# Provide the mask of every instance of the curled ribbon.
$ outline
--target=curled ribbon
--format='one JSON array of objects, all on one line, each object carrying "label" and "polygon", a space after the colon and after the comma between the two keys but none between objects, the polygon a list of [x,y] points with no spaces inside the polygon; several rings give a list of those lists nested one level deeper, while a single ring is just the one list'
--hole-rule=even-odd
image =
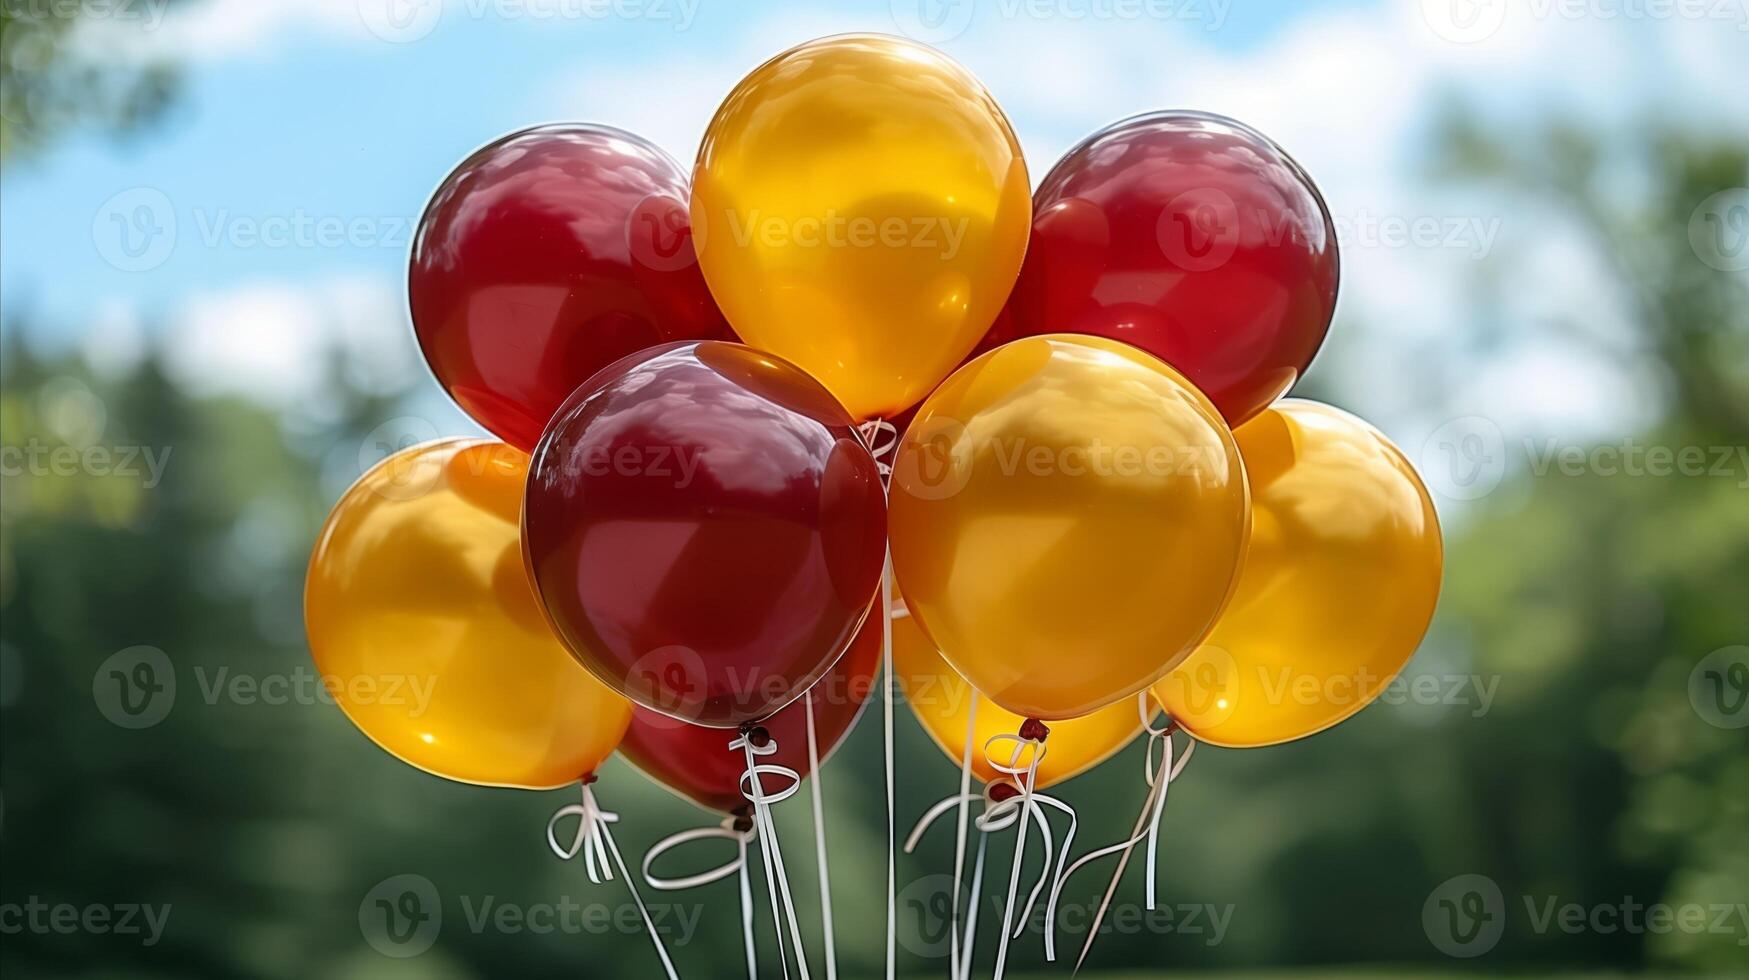
[{"label": "curled ribbon", "polygon": [[[758,974],[753,932],[754,916],[751,887],[748,874],[747,847],[756,838],[756,830],[748,817],[728,817],[717,827],[704,827],[680,832],[663,839],[649,849],[642,864],[642,876],[651,888],[661,891],[678,891],[704,886],[734,875],[738,876],[741,914],[749,980],[756,980]],[[732,840],[737,846],[737,856],[716,868],[678,878],[658,878],[651,871],[656,860],[669,851],[695,841],[717,839]]]},{"label": "curled ribbon", "polygon": [[[739,750],[744,753],[747,767],[740,780],[741,794],[753,805],[755,825],[760,841],[760,851],[773,910],[783,976],[789,977],[788,958],[784,945],[784,923],[786,919],[800,977],[804,980],[809,978],[807,961],[794,904],[770,807],[793,796],[800,789],[801,775],[791,768],[779,765],[758,763],[756,758],[773,755],[779,746],[764,729],[745,725],[739,736],[728,743],[730,751]],[[787,780],[789,784],[775,794],[767,795],[763,785],[765,775]]]},{"label": "curled ribbon", "polygon": [[[614,879],[613,866],[617,867],[624,879],[664,968],[667,980],[678,980],[678,975],[612,836],[610,826],[619,820],[618,814],[603,810],[599,805],[591,787],[594,776],[583,778],[581,785],[581,802],[562,807],[548,820],[547,839],[550,847],[561,860],[571,859],[581,852],[585,857],[586,869],[592,883],[599,884]],[[560,843],[557,836],[557,825],[571,815],[579,818],[577,832],[569,847]]]},{"label": "curled ribbon", "polygon": [[880,475],[884,478],[891,477],[891,463],[887,458],[896,448],[899,438],[898,430],[893,423],[884,419],[874,419],[858,424],[857,431],[859,436],[875,461]]},{"label": "curled ribbon", "polygon": [[[1049,731],[1035,721],[1028,721],[1019,734],[1003,734],[992,737],[985,744],[986,759],[992,768],[1008,777],[1018,785],[1019,793],[988,806],[977,822],[978,829],[987,833],[1019,822],[1002,930],[1003,942],[999,949],[992,980],[1002,980],[1010,941],[1022,932],[1046,880],[1051,877],[1052,853],[1049,821],[1040,804],[1050,805],[1069,816],[1070,824],[1057,860],[1057,879],[1062,878],[1064,862],[1072,845],[1078,822],[1075,811],[1060,800],[1035,792],[1037,770],[1048,749],[1044,740]],[[1017,922],[1013,917],[1024,854],[1024,843],[1030,820],[1036,815],[1045,835],[1044,869],[1029,896]],[[1001,743],[1013,743],[1015,747],[1006,763],[1000,761],[996,748]],[[1032,751],[1024,767],[1020,760],[1029,747]]]},{"label": "curled ribbon", "polygon": [[[1144,776],[1149,789],[1131,835],[1128,839],[1084,855],[1059,875],[1047,904],[1045,938],[1047,960],[1055,962],[1054,922],[1063,886],[1076,871],[1092,862],[1114,854],[1122,855],[1097,909],[1076,964],[1077,973],[1086,959],[1130,857],[1136,845],[1146,840],[1149,871],[1146,880],[1146,908],[1151,911],[1156,907],[1156,859],[1160,825],[1170,783],[1178,777],[1194,751],[1194,740],[1188,742],[1184,751],[1175,761],[1172,736],[1177,727],[1171,722],[1159,727],[1152,725],[1146,691],[1138,696],[1138,710],[1149,739],[1144,760]],[[1160,747],[1160,763],[1156,769],[1153,762],[1155,747]]]}]

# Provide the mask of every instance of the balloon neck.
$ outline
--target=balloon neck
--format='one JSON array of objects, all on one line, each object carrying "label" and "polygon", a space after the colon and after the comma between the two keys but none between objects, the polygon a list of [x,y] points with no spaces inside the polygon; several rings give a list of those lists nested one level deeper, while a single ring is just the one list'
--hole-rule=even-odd
[{"label": "balloon neck", "polygon": [[739,733],[747,742],[751,746],[757,749],[766,747],[772,741],[768,729],[747,721],[740,726]]},{"label": "balloon neck", "polygon": [[597,782],[599,777],[594,771],[583,774],[580,778],[580,785],[587,787]]},{"label": "balloon neck", "polygon": [[1021,790],[1011,783],[1005,782],[997,782],[988,787],[988,797],[992,803],[1001,803],[1021,795]]},{"label": "balloon neck", "polygon": [[1024,740],[1040,743],[1044,743],[1049,735],[1050,730],[1043,722],[1035,718],[1027,718],[1020,727],[1018,734]]},{"label": "balloon neck", "polygon": [[731,819],[730,827],[735,832],[741,834],[749,833],[753,829],[754,819],[751,806],[746,803],[730,811],[729,815]]}]

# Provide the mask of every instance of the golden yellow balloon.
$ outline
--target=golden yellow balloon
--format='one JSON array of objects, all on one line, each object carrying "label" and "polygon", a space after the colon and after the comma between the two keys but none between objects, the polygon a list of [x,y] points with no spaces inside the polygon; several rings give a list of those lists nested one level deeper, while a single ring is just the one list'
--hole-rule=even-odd
[{"label": "golden yellow balloon", "polygon": [[1083,716],[1146,689],[1192,651],[1211,627],[1231,591],[1250,523],[1243,468],[1232,434],[1210,401],[1167,364],[1122,342],[1080,335],[1048,335],[1020,340],[986,353],[954,373],[924,404],[898,448],[890,494],[889,525],[894,570],[912,614],[954,668],[995,703],[1016,714],[1048,721]]},{"label": "golden yellow balloon", "polygon": [[1361,710],[1396,676],[1417,648],[1433,616],[1442,576],[1443,548],[1437,517],[1428,492],[1405,456],[1370,424],[1336,409],[1307,400],[1283,400],[1236,430],[1253,495],[1253,533],[1235,597],[1202,648],[1154,688],[1157,699],[1180,725],[1202,741],[1229,747],[1254,747],[1278,744],[1322,731]]},{"label": "golden yellow balloon", "polygon": [[781,53],[740,81],[707,128],[694,173],[691,221],[701,269],[722,310],[743,341],[793,361],[825,384],[856,418],[890,418],[916,403],[965,358],[996,317],[1017,278],[1031,228],[1030,184],[1018,142],[990,93],[966,69],[935,49],[888,35],[847,35],[816,40]]},{"label": "golden yellow balloon", "polygon": [[[974,774],[980,782],[990,783],[1001,776],[990,764],[983,747],[993,736],[1016,733],[1024,719],[993,704],[950,667],[909,616],[896,619],[893,625],[893,665],[905,692],[905,698],[923,727],[956,767],[962,764],[972,703],[977,703],[971,757]],[[1100,764],[1128,744],[1142,730],[1141,715],[1133,698],[1107,706],[1084,717],[1053,722],[1048,740],[1048,750],[1038,767],[1035,788],[1041,789],[1067,780]]]},{"label": "golden yellow balloon", "polygon": [[591,773],[614,751],[631,721],[631,704],[580,667],[550,630],[523,562],[519,516],[529,457],[499,442],[451,439],[405,449],[374,467],[346,492],[327,519],[312,556],[306,583],[305,618],[311,650],[324,683],[356,726],[388,752],[418,768],[462,782],[536,789],[560,787]]}]

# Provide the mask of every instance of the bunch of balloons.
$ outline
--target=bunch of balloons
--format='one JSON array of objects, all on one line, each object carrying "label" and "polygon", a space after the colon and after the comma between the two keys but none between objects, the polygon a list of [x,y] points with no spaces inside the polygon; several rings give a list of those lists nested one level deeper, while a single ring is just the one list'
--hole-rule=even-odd
[{"label": "bunch of balloons", "polygon": [[[1443,553],[1431,500],[1407,459],[1375,428],[1330,406],[1283,397],[1307,368],[1330,326],[1339,280],[1334,225],[1313,181],[1278,145],[1240,122],[1200,112],[1157,112],[1110,125],[1067,153],[1034,192],[1011,125],[981,82],[937,50],[890,36],[817,39],[776,56],[738,83],[712,118],[690,177],[649,141],[600,124],[548,125],[506,135],[463,160],[429,200],[411,252],[408,296],[417,340],[438,382],[494,439],[450,439],[402,449],[369,471],[340,499],[316,543],[307,579],[306,619],[312,652],[349,719],[387,751],[418,768],[470,784],[545,789],[581,782],[583,795],[547,828],[555,850],[587,857],[592,878],[631,877],[589,784],[615,749],[651,778],[726,818],[720,834],[742,843],[738,864],[682,881],[642,874],[651,887],[687,887],[746,870],[746,844],[759,838],[769,893],[804,978],[808,967],[769,807],[794,791],[818,767],[854,726],[883,669],[903,681],[920,722],[964,774],[985,784],[980,831],[1044,818],[1041,790],[1100,763],[1145,731],[1165,750],[1143,814],[1163,805],[1175,730],[1222,747],[1269,746],[1327,729],[1379,695],[1420,643],[1437,597]],[[417,701],[383,696],[400,678],[430,689]],[[889,825],[894,762],[887,698]],[[579,818],[569,847],[556,832],[566,816]],[[972,794],[961,789],[961,853]]]}]

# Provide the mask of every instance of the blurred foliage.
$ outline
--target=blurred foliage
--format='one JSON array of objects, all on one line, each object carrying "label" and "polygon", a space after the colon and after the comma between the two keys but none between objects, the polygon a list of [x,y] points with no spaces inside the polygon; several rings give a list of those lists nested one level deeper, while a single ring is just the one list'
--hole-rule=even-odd
[{"label": "blurred foliage", "polygon": [[[554,861],[541,834],[546,816],[572,795],[483,790],[443,782],[388,759],[325,703],[268,704],[208,693],[222,671],[260,679],[310,671],[301,628],[301,580],[308,549],[328,506],[360,468],[366,433],[404,403],[358,392],[335,370],[320,415],[277,414],[241,399],[197,399],[174,387],[151,355],[122,376],[95,375],[76,357],[34,355],[15,322],[0,358],[0,444],[43,452],[148,447],[166,462],[161,483],[96,465],[8,467],[0,493],[0,903],[169,903],[169,929],[153,948],[127,936],[28,930],[0,939],[5,976],[435,977],[656,974],[641,934],[572,935],[472,925],[468,913],[486,899],[521,907],[571,900],[626,909],[622,883],[591,886],[579,867]],[[1288,964],[1305,976],[1656,971],[1742,975],[1744,933],[1536,932],[1525,918],[1524,896],[1584,904],[1749,902],[1749,730],[1707,725],[1687,699],[1689,672],[1709,651],[1749,641],[1749,495],[1734,478],[1519,475],[1454,521],[1441,614],[1411,673],[1499,677],[1498,697],[1484,714],[1472,704],[1380,704],[1318,738],[1257,753],[1202,749],[1172,793],[1161,857],[1162,901],[1232,908],[1226,937],[1160,932],[1103,936],[1092,969],[1253,971]],[[1749,312],[1744,278],[1696,262],[1686,233],[1696,205],[1718,189],[1749,184],[1749,148],[1670,133],[1643,145],[1646,194],[1620,196],[1600,171],[1617,150],[1562,124],[1538,140],[1502,143],[1463,115],[1452,119],[1434,180],[1479,183],[1562,212],[1586,229],[1635,296],[1630,356],[1661,367],[1667,408],[1642,445],[1749,445]],[[870,714],[825,774],[840,948],[848,977],[880,974],[884,835],[878,710]],[[1463,873],[1489,876],[1508,898],[1502,942],[1479,960],[1448,960],[1423,931],[1422,907],[1438,884]],[[442,895],[442,938],[409,961],[380,956],[360,932],[360,903],[377,882],[408,872],[426,876]],[[176,667],[176,704],[162,724],[131,731],[108,721],[93,694],[106,658],[141,643],[162,649]],[[598,787],[631,863],[660,835],[713,821],[615,763]],[[1125,836],[1142,797],[1140,745],[1061,790],[1082,812],[1077,851]],[[701,912],[700,933],[672,947],[684,975],[740,975],[735,885],[725,881],[691,894],[644,896]],[[15,100],[14,19],[6,14],[6,153],[21,153],[64,125],[138,120],[106,98],[43,96],[44,113]],[[955,787],[955,770],[899,708],[900,829]],[[941,825],[900,865],[902,973],[940,975],[943,963],[918,957],[917,887],[952,865],[951,831]],[[779,823],[799,902],[813,906],[812,827],[801,799],[780,808]],[[1046,973],[1034,934],[1016,945],[1016,974]],[[1096,899],[1107,864],[1075,880],[1065,901]],[[1006,883],[1006,836],[994,841],[987,897]],[[50,74],[87,93],[91,68],[67,64]],[[1142,897],[1135,869],[1118,898],[1133,910]],[[757,932],[768,969],[777,956],[763,914]],[[981,961],[994,953],[987,912]]]},{"label": "blurred foliage", "polygon": [[[137,57],[109,37],[110,47],[91,35],[109,25],[89,15],[100,8],[118,16],[144,16],[147,4],[139,0],[102,4],[70,3],[65,0],[5,0],[0,3],[0,160],[14,162],[31,156],[65,132],[83,125],[121,135],[138,131],[157,120],[169,104],[176,87],[176,70],[167,60]],[[167,0],[153,0],[153,6],[161,6]]]}]

